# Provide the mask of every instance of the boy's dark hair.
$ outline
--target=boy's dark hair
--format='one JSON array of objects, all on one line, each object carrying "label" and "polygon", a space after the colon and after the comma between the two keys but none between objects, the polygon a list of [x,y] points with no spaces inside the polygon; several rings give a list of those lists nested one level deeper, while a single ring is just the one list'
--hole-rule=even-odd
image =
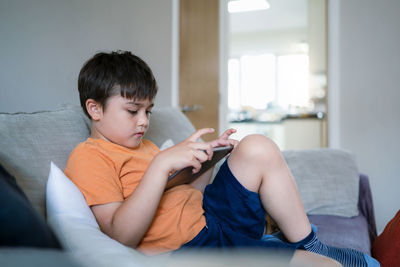
[{"label": "boy's dark hair", "polygon": [[152,72],[148,65],[141,59],[128,51],[117,51],[109,53],[100,52],[95,55],[84,64],[79,74],[78,81],[78,87],[81,105],[86,115],[90,118],[86,108],[86,100],[92,99],[99,103],[105,109],[109,97],[119,94],[124,97],[131,99],[139,99],[137,100],[148,99],[153,100],[157,92],[157,84]]}]

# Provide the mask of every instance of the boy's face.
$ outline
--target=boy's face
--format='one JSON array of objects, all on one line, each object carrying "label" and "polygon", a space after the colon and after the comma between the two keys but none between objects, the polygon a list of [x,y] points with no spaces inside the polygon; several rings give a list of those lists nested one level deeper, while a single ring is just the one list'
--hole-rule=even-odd
[{"label": "boy's face", "polygon": [[128,99],[118,95],[116,95],[111,97],[107,100],[106,109],[102,108],[100,118],[96,123],[95,132],[92,128],[92,137],[101,138],[128,148],[136,148],[140,143],[144,134],[147,130],[149,125],[149,119],[152,107],[154,106],[153,102],[147,99],[141,100]]}]

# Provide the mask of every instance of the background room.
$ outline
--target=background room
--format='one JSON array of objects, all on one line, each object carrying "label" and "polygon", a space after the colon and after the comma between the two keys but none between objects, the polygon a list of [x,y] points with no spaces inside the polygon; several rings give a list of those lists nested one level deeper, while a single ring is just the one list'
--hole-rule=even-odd
[{"label": "background room", "polygon": [[326,74],[327,65],[326,58],[326,2],[320,0],[314,1],[302,0],[256,1],[234,1],[228,2],[229,53],[228,68],[228,115],[229,125],[239,130],[237,135],[239,139],[250,133],[261,133],[268,136],[276,142],[281,149],[305,149],[327,147],[326,112],[327,79]]}]

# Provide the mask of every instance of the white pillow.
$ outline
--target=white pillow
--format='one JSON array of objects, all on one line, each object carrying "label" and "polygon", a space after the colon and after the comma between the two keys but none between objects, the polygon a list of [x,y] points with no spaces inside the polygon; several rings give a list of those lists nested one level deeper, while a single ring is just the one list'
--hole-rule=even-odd
[{"label": "white pillow", "polygon": [[47,218],[48,222],[57,235],[63,245],[81,265],[88,267],[107,266],[142,266],[149,263],[149,259],[142,254],[122,244],[102,233],[93,214],[87,204],[81,192],[69,178],[51,161],[50,170],[47,183],[46,194]]},{"label": "white pillow", "polygon": [[174,142],[170,139],[168,139],[160,146],[160,150],[164,150],[170,147],[174,146]]},{"label": "white pillow", "polygon": [[60,215],[68,215],[79,218],[86,222],[88,224],[98,228],[99,227],[93,214],[87,204],[84,197],[80,191],[70,179],[66,177],[64,173],[52,162],[51,163],[47,184],[46,193],[46,200],[47,216],[50,217]]}]

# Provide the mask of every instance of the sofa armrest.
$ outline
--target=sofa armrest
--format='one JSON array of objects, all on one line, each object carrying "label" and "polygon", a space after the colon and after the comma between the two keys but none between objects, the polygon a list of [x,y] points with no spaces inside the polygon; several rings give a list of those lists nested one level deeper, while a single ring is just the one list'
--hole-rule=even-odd
[{"label": "sofa armrest", "polygon": [[358,208],[360,212],[366,219],[368,223],[368,230],[370,238],[372,244],[377,236],[376,224],[375,219],[373,203],[372,195],[369,182],[369,178],[368,176],[364,174],[360,174],[359,195],[359,197]]}]

